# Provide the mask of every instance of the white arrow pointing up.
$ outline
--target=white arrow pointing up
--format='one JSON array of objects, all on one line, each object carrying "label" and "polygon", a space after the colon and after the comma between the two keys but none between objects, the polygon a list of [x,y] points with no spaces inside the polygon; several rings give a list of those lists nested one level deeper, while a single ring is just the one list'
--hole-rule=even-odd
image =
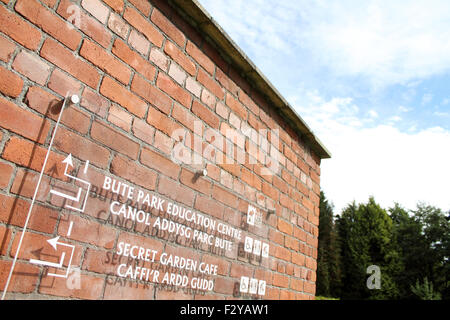
[{"label": "white arrow pointing up", "polygon": [[72,166],[73,168],[73,164],[71,152],[62,162],[63,163],[67,163],[65,164]]}]

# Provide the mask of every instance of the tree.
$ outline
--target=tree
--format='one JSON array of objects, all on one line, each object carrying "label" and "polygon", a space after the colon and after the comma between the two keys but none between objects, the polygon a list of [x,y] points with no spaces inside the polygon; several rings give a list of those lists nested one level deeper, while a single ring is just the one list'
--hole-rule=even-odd
[{"label": "tree", "polygon": [[319,207],[320,211],[319,220],[318,255],[317,279],[316,286],[316,291],[317,295],[329,297],[339,297],[340,281],[339,254],[337,242],[337,234],[334,221],[333,206],[328,201],[321,190],[320,197],[320,203]]},{"label": "tree", "polygon": [[436,291],[442,294],[443,299],[450,299],[450,264],[449,260],[450,256],[450,222],[442,210],[438,208],[420,203],[417,205],[417,209],[413,211],[414,219],[421,224],[422,228],[421,232],[423,236],[426,247],[422,262],[424,270],[422,277],[426,277],[433,284]]},{"label": "tree", "polygon": [[[342,298],[357,299],[391,299],[399,297],[399,291],[397,287],[395,279],[402,270],[402,266],[397,244],[395,240],[392,221],[388,214],[375,201],[372,196],[366,204],[360,204],[356,205],[354,202],[344,209],[341,216],[338,220],[339,241],[340,245],[343,272],[342,277],[343,290]],[[370,290],[366,285],[366,280],[368,276],[366,272],[367,268],[372,265],[378,266],[381,271],[381,289],[377,290]]]}]

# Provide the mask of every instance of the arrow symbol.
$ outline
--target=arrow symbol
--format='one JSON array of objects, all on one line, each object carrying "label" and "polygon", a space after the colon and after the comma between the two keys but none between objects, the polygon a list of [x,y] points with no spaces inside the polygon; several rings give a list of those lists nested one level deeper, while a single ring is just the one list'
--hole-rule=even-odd
[{"label": "arrow symbol", "polygon": [[58,241],[60,237],[61,236],[57,236],[57,237],[47,240],[48,243],[56,250],[57,250],[57,247]]},{"label": "arrow symbol", "polygon": [[73,167],[73,162],[71,153],[61,162],[66,164],[65,173],[66,174],[67,174],[67,170],[69,166]]}]

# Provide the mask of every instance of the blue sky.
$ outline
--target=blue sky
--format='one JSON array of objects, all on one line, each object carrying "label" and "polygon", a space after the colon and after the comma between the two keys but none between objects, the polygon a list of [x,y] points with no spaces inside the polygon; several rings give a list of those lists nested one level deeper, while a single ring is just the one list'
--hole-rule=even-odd
[{"label": "blue sky", "polygon": [[337,1],[213,0],[200,0],[201,4],[223,28],[297,111],[331,152],[334,158],[322,162],[321,185],[327,196],[335,204],[337,213],[348,203],[354,200],[358,202],[366,201],[371,194],[385,207],[392,206],[395,201],[412,210],[419,201],[450,210],[450,4],[447,0],[407,1]]}]

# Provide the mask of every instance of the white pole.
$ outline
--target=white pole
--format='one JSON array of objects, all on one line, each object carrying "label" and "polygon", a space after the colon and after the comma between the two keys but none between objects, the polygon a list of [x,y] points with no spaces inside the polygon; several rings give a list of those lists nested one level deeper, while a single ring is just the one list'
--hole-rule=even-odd
[{"label": "white pole", "polygon": [[[63,112],[66,105],[67,97],[64,100],[55,128],[53,135],[51,139],[49,147],[42,167],[38,181],[30,207],[27,216],[23,229],[22,233],[11,268],[9,274],[2,296],[1,300],[4,300],[8,289],[9,285],[16,263],[20,251],[24,236],[26,232],[28,224],[37,194],[43,175],[46,165],[53,143],[59,124]],[[71,97],[71,101],[74,103],[79,103],[79,98],[76,94]]]}]

